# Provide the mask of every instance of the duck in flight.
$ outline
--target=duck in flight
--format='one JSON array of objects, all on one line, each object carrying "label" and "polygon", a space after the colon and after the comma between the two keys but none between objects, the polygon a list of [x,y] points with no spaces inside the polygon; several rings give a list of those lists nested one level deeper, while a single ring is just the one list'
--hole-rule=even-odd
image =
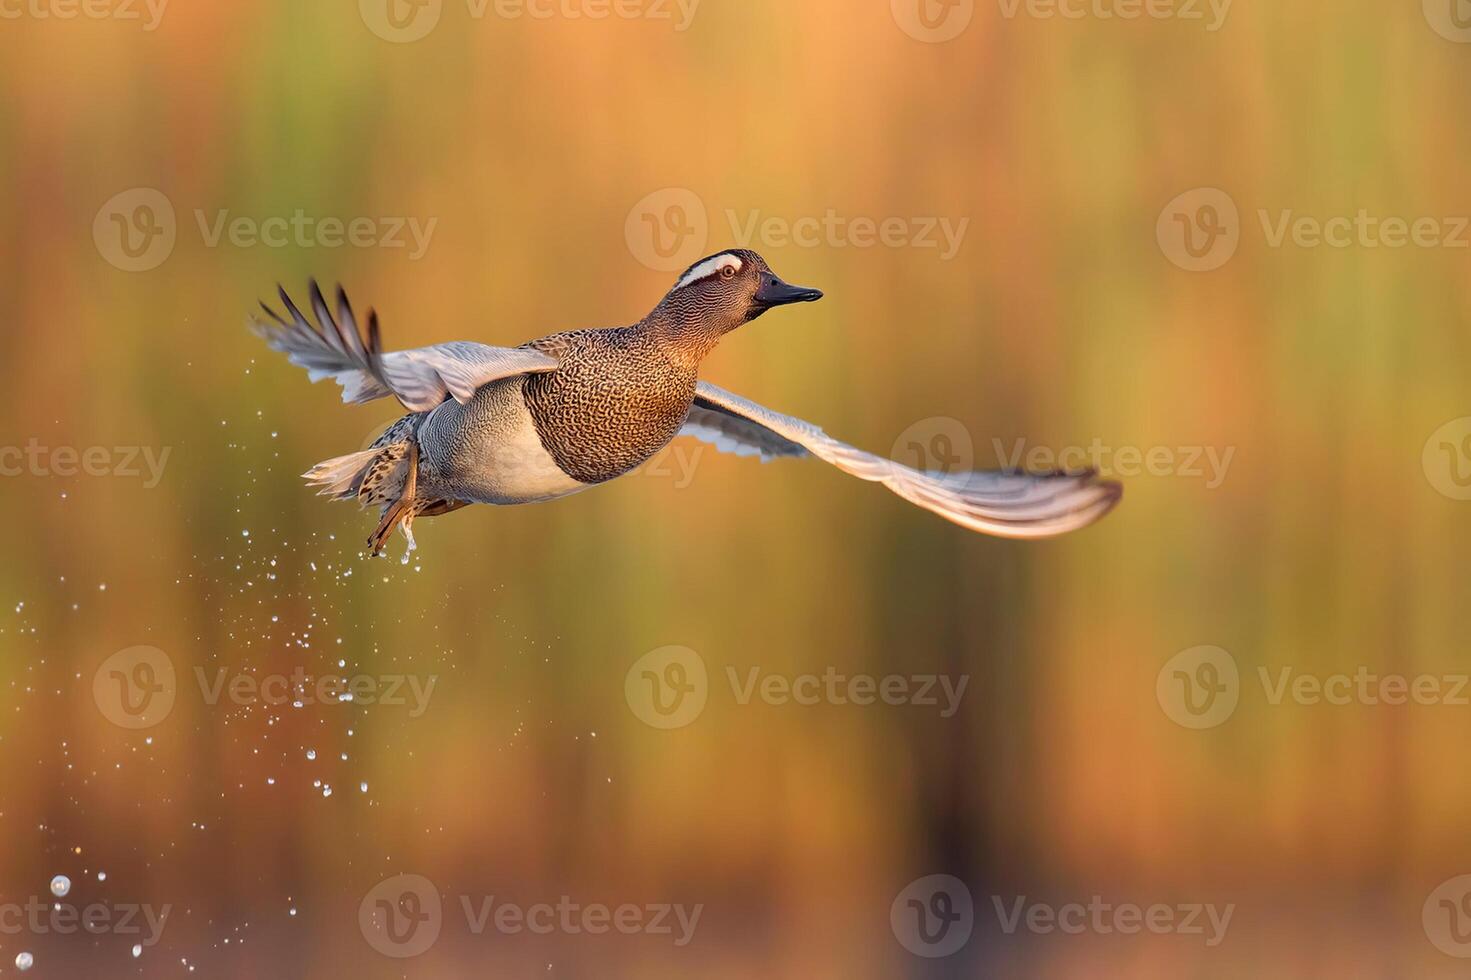
[{"label": "duck in flight", "polygon": [[1010,538],[1046,538],[1087,526],[1111,510],[1123,493],[1119,484],[1098,479],[1095,472],[922,472],[842,443],[816,427],[698,379],[699,365],[726,334],[778,306],[819,300],[821,291],[786,284],[755,251],[739,249],[718,253],[692,265],[651,313],[633,326],[558,332],[512,349],[459,340],[422,348],[384,352],[376,313],[369,309],[364,330],[340,287],[331,306],[315,282],[309,284],[311,319],[281,289],[282,314],[265,305],[250,324],[266,343],[317,379],[334,378],[348,404],[393,397],[407,410],[369,449],[320,462],[303,476],[324,495],[380,508],[382,518],[367,543],[377,557],[396,526],[414,550],[413,519],[439,515],[475,503],[504,505],[551,500],[586,489],[634,470],[679,435],[689,435],[736,455],[775,459],[813,456],[973,531]]}]

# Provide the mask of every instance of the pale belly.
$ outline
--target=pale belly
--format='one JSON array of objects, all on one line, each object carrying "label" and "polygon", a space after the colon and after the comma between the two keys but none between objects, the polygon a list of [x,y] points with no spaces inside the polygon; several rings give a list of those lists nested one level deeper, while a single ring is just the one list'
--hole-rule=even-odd
[{"label": "pale belly", "polygon": [[449,400],[432,411],[420,430],[419,496],[493,504],[513,504],[550,500],[586,489],[590,486],[564,473],[543,446],[521,393],[523,378],[515,377],[484,386],[465,406]]}]

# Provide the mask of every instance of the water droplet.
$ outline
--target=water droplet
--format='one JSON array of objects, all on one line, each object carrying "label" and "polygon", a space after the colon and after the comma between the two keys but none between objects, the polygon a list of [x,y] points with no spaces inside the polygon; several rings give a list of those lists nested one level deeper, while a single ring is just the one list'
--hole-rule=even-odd
[{"label": "water droplet", "polygon": [[368,785],[367,781],[362,781],[360,784],[360,791],[364,793],[368,792]]},{"label": "water droplet", "polygon": [[53,895],[59,898],[68,895],[71,885],[70,879],[64,875],[56,875],[50,882],[50,890]]},{"label": "water droplet", "polygon": [[105,882],[107,879],[107,875],[105,871],[99,871],[97,874],[97,880],[100,882]]},{"label": "water droplet", "polygon": [[140,957],[143,949],[142,944],[134,944],[131,950],[131,954],[135,959]]},{"label": "water droplet", "polygon": [[32,966],[34,962],[34,958],[30,952],[20,952],[15,958],[15,965],[17,969],[23,972],[29,970]]},{"label": "water droplet", "polygon": [[316,759],[316,752],[313,748],[306,751],[306,757],[309,761]]}]

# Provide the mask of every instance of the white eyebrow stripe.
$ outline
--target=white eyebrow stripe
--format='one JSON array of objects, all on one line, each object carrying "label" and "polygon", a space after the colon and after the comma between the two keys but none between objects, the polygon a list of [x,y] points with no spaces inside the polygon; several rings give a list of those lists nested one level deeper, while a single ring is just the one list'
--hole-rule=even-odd
[{"label": "white eyebrow stripe", "polygon": [[742,259],[732,254],[726,253],[714,257],[692,268],[677,284],[675,288],[681,288],[699,280],[718,273],[723,268],[732,267],[737,271],[741,270],[743,266]]}]

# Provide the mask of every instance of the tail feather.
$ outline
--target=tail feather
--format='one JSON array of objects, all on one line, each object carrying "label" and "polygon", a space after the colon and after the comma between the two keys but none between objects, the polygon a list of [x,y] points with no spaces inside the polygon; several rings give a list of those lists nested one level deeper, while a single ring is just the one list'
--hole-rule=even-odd
[{"label": "tail feather", "polygon": [[361,485],[361,481],[382,451],[377,447],[333,458],[320,462],[304,473],[303,477],[309,485],[320,487],[319,495],[335,497],[339,499],[350,499],[356,496]]},{"label": "tail feather", "polygon": [[404,498],[412,500],[415,496],[418,455],[412,439],[391,440],[396,431],[391,429],[369,449],[329,459],[319,463],[303,475],[308,484],[319,487],[319,494],[341,500],[357,499],[364,507],[388,504]]}]

